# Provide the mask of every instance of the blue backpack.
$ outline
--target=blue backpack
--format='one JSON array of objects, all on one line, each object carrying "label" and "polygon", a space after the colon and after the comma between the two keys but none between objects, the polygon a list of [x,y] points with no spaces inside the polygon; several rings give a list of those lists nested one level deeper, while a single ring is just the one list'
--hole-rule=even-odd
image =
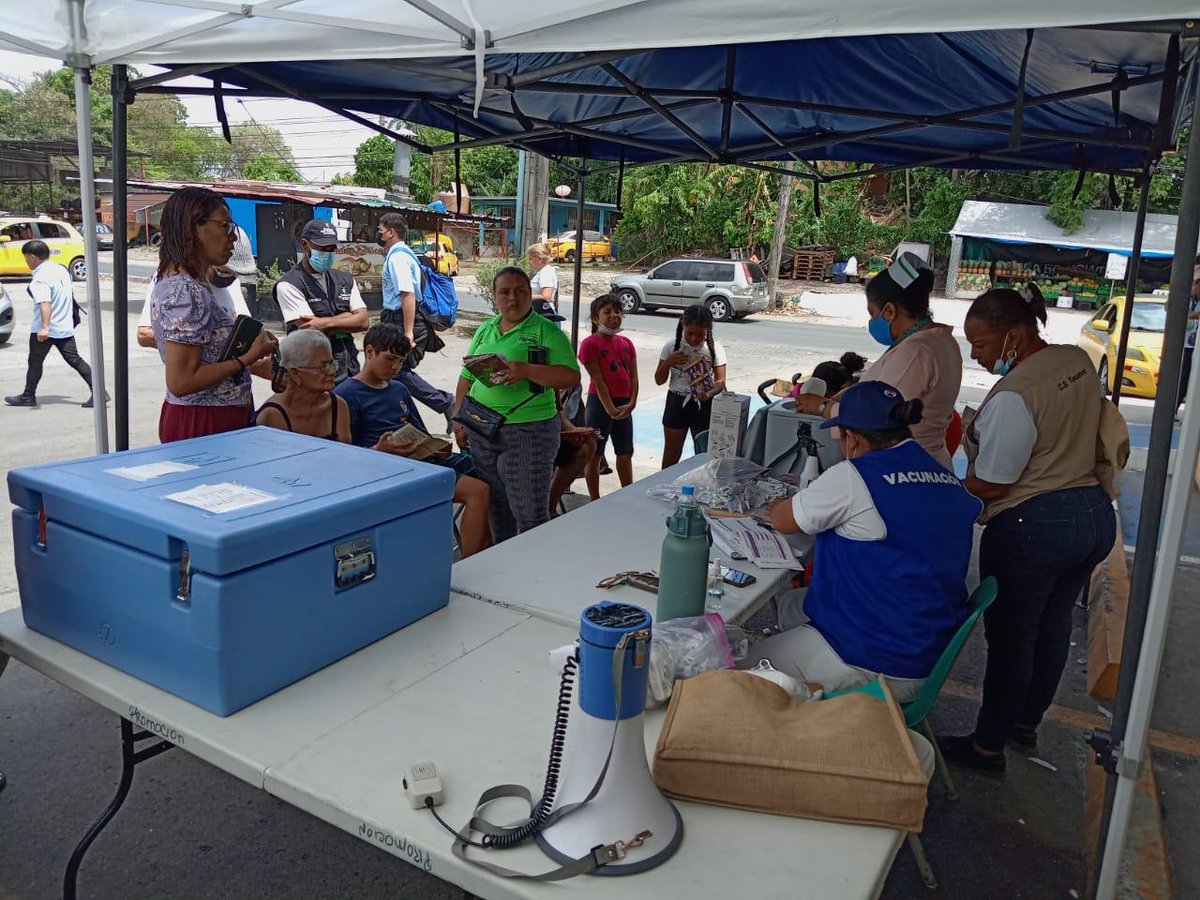
[{"label": "blue backpack", "polygon": [[398,245],[398,250],[406,253],[417,262],[421,275],[421,281],[418,306],[437,331],[443,331],[453,326],[457,320],[458,300],[453,279],[434,270],[426,258],[419,257],[406,245]]}]

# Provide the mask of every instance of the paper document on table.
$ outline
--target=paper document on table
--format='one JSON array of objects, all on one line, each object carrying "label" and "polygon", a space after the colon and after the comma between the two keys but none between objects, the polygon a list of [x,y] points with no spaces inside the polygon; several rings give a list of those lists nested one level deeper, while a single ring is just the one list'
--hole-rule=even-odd
[{"label": "paper document on table", "polygon": [[231,482],[209,485],[199,485],[185,491],[165,495],[165,499],[196,507],[206,511],[219,514],[226,513],[278,499],[276,496],[248,487]]},{"label": "paper document on table", "polygon": [[795,569],[800,567],[789,545],[775,532],[760,525],[751,518],[707,517],[715,546],[733,558],[746,559],[761,569]]},{"label": "paper document on table", "polygon": [[169,461],[163,461],[130,467],[120,467],[103,470],[107,473],[130,480],[141,482],[149,481],[167,474],[185,472],[198,468],[197,466],[179,462]]}]

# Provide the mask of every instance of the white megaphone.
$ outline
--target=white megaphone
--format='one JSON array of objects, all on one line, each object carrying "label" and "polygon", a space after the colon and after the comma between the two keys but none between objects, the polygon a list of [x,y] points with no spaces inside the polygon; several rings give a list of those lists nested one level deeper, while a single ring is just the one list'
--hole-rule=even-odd
[{"label": "white megaphone", "polygon": [[577,723],[571,728],[571,758],[555,800],[555,810],[581,803],[536,835],[538,844],[545,853],[560,864],[585,856],[598,846],[622,842],[625,855],[594,870],[595,875],[635,874],[658,866],[673,855],[682,840],[683,824],[676,807],[659,792],[652,778],[645,751],[643,723],[648,681],[651,629],[651,614],[637,606],[607,602],[587,607],[581,614]]}]

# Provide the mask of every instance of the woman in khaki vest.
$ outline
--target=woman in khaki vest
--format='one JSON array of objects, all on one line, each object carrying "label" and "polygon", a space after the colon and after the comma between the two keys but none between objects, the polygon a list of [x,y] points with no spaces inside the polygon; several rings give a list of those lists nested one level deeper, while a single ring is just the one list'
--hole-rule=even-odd
[{"label": "woman in khaki vest", "polygon": [[1115,515],[1110,497],[1100,482],[1108,474],[1097,448],[1106,444],[1100,428],[1123,429],[1123,422],[1113,425],[1093,366],[1085,352],[1073,346],[1048,344],[1038,333],[1048,316],[1041,294],[1033,287],[1029,298],[1007,288],[988,291],[973,302],[963,326],[976,362],[1000,377],[975,416],[966,418],[965,443],[970,466],[965,487],[985,503],[979,575],[998,579],[999,595],[984,617],[988,652],[981,707],[974,734],[938,740],[947,760],[996,774],[1005,771],[1005,744],[1036,751],[1037,728],[1053,700],[1069,652],[1073,609],[1093,570],[1109,553],[1115,541]]}]

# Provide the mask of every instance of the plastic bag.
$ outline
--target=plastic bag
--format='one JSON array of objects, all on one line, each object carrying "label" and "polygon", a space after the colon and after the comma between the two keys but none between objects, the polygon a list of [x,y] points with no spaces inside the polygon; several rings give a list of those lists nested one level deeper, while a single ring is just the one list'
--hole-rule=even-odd
[{"label": "plastic bag", "polygon": [[765,471],[762,466],[744,458],[732,457],[712,460],[681,475],[671,483],[655,485],[647,490],[647,495],[670,502],[676,502],[682,487],[688,485],[693,486],[696,502],[703,506],[741,513],[762,507],[774,500],[795,493],[795,488],[771,478],[761,477]]},{"label": "plastic bag", "polygon": [[[740,629],[728,627],[719,614],[709,613],[702,616],[681,618],[654,623],[650,657],[648,706],[656,706],[666,702],[670,697],[676,680],[723,668],[733,668],[739,658],[744,658],[747,651],[747,642]],[[735,654],[729,639],[729,632],[733,632],[740,656]]]}]

